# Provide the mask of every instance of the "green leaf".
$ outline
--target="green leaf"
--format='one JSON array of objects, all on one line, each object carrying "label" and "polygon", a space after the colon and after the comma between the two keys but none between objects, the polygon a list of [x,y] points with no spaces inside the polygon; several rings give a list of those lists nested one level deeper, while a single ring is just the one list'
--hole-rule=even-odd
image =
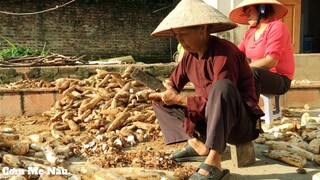
[{"label": "green leaf", "polygon": [[36,56],[44,56],[49,54],[49,50],[45,51],[45,45],[41,51],[37,50],[34,50],[20,46],[17,46],[12,43],[7,39],[4,37],[0,35],[11,47],[11,48],[4,49],[0,51],[0,60],[2,60],[12,58],[17,58],[23,56],[29,55]]},{"label": "green leaf", "polygon": [[2,39],[3,38],[11,47],[16,48],[9,40],[4,37],[0,35]]}]

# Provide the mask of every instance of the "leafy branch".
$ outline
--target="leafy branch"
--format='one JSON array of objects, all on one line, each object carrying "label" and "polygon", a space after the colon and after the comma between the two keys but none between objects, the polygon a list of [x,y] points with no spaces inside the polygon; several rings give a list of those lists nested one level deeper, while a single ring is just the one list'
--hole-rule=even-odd
[{"label": "leafy branch", "polygon": [[10,59],[19,57],[24,56],[44,56],[49,54],[49,51],[45,51],[44,48],[41,51],[37,50],[32,50],[21,46],[17,46],[15,45],[6,38],[0,35],[0,37],[6,41],[9,44],[10,48],[7,48],[0,51],[0,60]]}]

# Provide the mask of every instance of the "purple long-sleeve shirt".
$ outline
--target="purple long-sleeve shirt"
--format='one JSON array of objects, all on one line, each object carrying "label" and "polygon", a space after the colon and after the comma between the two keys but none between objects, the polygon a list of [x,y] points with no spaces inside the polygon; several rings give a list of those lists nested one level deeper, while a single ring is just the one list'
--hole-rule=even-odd
[{"label": "purple long-sleeve shirt", "polygon": [[205,120],[205,109],[208,95],[213,84],[220,79],[228,79],[232,81],[237,88],[248,111],[251,111],[252,116],[258,117],[262,116],[263,112],[258,105],[258,102],[255,93],[255,89],[253,75],[244,55],[235,45],[228,41],[215,37],[211,37],[209,47],[201,59],[198,59],[198,55],[195,53],[186,52],[181,61],[171,75],[170,79],[173,83],[175,89],[180,92],[187,83],[191,81],[194,85],[196,94],[195,96],[190,96],[187,98],[188,106],[187,105],[185,116],[195,123],[201,120]]}]

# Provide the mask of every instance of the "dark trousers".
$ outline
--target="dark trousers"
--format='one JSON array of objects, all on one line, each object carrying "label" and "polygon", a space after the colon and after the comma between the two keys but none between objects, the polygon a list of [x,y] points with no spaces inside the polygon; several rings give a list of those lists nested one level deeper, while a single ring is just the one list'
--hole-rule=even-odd
[{"label": "dark trousers", "polygon": [[[200,134],[199,138],[208,148],[213,149],[220,153],[224,151],[226,147],[226,143],[235,144],[241,144],[257,138],[258,132],[256,129],[256,120],[252,118],[248,114],[237,89],[230,80],[219,80],[213,85],[208,97],[205,112],[205,119],[196,125],[196,131]],[[184,108],[179,106],[159,106],[154,104],[154,109],[164,136],[165,143],[168,144],[184,141],[190,138],[184,131],[183,125],[184,113]]]},{"label": "dark trousers", "polygon": [[288,77],[271,72],[268,70],[260,68],[252,67],[251,69],[253,73],[255,81],[256,94],[259,100],[260,94],[269,94],[280,95],[284,94],[289,90],[291,85],[291,81]]}]

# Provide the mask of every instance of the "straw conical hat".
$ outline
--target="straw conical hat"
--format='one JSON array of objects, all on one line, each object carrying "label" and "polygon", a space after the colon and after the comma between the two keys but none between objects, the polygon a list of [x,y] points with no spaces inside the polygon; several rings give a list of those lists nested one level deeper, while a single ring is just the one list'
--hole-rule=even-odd
[{"label": "straw conical hat", "polygon": [[264,4],[272,4],[274,9],[275,13],[272,17],[277,18],[275,19],[280,19],[285,16],[288,12],[288,9],[282,4],[275,0],[244,0],[234,9],[230,12],[229,17],[235,22],[241,24],[248,24],[248,19],[246,15],[243,11],[243,7],[251,5]]},{"label": "straw conical hat", "polygon": [[201,0],[181,0],[177,6],[168,14],[158,26],[151,34],[151,36],[156,37],[170,37],[174,36],[172,29],[187,27],[198,25],[212,24],[214,26],[210,28],[210,33],[214,33],[229,30],[238,26],[229,19],[229,18],[213,7],[207,4]]}]

